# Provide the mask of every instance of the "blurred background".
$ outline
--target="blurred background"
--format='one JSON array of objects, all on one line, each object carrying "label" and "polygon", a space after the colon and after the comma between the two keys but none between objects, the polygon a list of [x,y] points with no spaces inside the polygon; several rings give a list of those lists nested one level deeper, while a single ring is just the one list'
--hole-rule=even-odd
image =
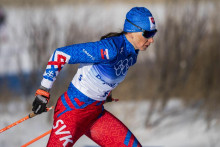
[{"label": "blurred background", "polygon": [[[0,129],[18,120],[30,113],[35,92],[39,86],[47,63],[51,55],[56,48],[73,44],[100,40],[101,36],[111,32],[118,32],[122,31],[126,13],[134,6],[143,6],[148,8],[152,13],[155,19],[158,31],[154,42],[146,52],[140,52],[137,64],[131,67],[125,80],[113,92],[113,98],[120,98],[120,102],[105,104],[105,108],[125,123],[144,146],[171,147],[220,147],[220,44],[220,19],[219,14],[220,0],[140,0],[136,1],[130,0],[33,0],[0,0]],[[0,147],[14,147],[22,145],[50,129],[52,125],[52,113],[50,112],[29,120],[0,134]],[[57,78],[52,90],[50,105],[55,105],[57,99],[67,88],[75,73],[78,65],[66,65]],[[77,142],[76,147],[98,146],[90,140],[84,136]],[[48,136],[31,145],[33,147],[46,146]]]}]

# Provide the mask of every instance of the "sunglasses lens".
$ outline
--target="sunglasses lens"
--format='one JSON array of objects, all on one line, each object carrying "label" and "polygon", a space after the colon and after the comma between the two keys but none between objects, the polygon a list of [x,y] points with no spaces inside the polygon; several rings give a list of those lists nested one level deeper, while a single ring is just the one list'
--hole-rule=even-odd
[{"label": "sunglasses lens", "polygon": [[150,38],[154,36],[156,34],[157,30],[153,30],[155,31],[145,31],[143,32],[143,36],[146,38]]}]

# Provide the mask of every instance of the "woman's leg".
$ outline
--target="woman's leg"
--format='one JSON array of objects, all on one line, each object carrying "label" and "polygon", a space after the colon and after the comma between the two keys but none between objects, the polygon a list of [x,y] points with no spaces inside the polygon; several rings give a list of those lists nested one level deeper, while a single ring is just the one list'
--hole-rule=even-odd
[{"label": "woman's leg", "polygon": [[113,115],[107,111],[105,109],[103,113],[103,114],[92,126],[86,133],[85,135],[87,136],[95,142],[102,147],[141,147],[141,145],[139,142],[129,129],[119,120]]},{"label": "woman's leg", "polygon": [[77,140],[86,132],[97,119],[100,114],[102,110],[102,105],[97,105],[101,102],[95,101],[89,102],[88,106],[87,103],[84,99],[84,102],[81,98],[76,98],[70,99],[68,96],[66,91],[62,96],[58,99],[57,104],[55,109],[54,118],[53,128],[48,142],[47,147],[72,147]]}]

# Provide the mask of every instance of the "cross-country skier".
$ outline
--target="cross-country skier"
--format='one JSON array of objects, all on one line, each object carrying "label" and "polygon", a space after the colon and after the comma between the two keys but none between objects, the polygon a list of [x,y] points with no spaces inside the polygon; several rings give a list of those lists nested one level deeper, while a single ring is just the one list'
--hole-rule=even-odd
[{"label": "cross-country skier", "polygon": [[36,96],[33,105],[33,110],[35,114],[39,114],[45,112],[47,104],[50,98],[49,92],[58,74],[65,64],[74,64],[81,63],[76,74],[70,84],[68,89],[64,94],[60,96],[57,102],[54,114],[53,128],[47,145],[49,147],[54,147],[63,146],[68,147],[73,146],[78,139],[84,134],[102,147],[140,147],[141,144],[128,128],[119,120],[109,112],[104,109],[103,105],[107,97],[111,100],[110,93],[119,83],[123,81],[130,66],[135,65],[139,51],[145,51],[154,40],[153,38],[157,31],[154,19],[151,13],[147,8],[141,7],[133,7],[127,14],[125,19],[123,32],[119,33],[110,33],[107,35],[102,37],[100,41],[72,45],[56,49],[50,59],[46,68],[40,88],[36,92]]}]

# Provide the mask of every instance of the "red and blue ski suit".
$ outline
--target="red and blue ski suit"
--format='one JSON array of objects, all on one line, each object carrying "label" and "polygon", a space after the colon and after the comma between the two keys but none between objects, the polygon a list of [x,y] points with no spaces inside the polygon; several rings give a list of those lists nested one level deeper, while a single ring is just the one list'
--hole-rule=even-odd
[{"label": "red and blue ski suit", "polygon": [[68,90],[62,95],[60,97],[57,102],[54,114],[54,120],[53,127],[47,146],[50,147],[56,147],[61,146],[68,147],[73,146],[76,141],[83,135],[87,136],[99,145],[103,147],[140,147],[141,145],[128,128],[119,120],[109,112],[105,110],[103,105],[108,95],[119,83],[123,81],[130,66],[134,65],[136,63],[138,52],[126,38],[125,35],[107,38],[100,41],[72,45],[56,49],[49,61],[45,71],[41,85],[49,89],[51,88],[58,74],[65,64],[75,64],[80,63],[78,70],[70,84]]}]

